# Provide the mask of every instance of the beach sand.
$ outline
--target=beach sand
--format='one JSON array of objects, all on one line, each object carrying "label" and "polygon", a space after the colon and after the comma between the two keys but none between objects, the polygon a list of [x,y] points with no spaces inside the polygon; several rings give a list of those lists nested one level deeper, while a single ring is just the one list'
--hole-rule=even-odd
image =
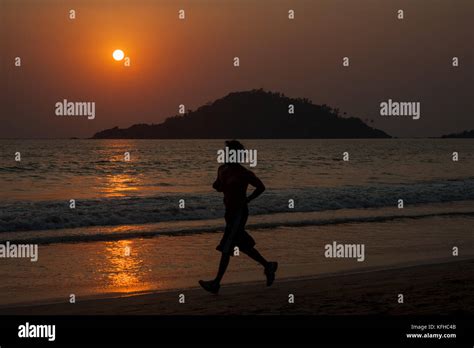
[{"label": "beach sand", "polygon": [[[410,314],[423,315],[474,314],[474,283],[471,278],[474,273],[474,259],[378,270],[355,271],[351,273],[326,275],[316,278],[279,280],[270,288],[265,287],[264,281],[223,286],[219,295],[212,295],[198,288],[159,292],[143,295],[115,298],[79,301],[74,304],[65,303],[7,308],[2,309],[2,314],[28,315],[174,315],[282,314],[353,315],[376,314],[392,314],[399,315]],[[293,294],[295,298],[294,304],[288,304],[288,294]],[[404,294],[404,304],[397,303],[398,294]],[[179,303],[178,298],[179,294],[185,294],[185,304]]]},{"label": "beach sand", "polygon": [[[72,294],[79,298],[117,296],[195,287],[199,279],[210,279],[215,276],[220,254],[215,250],[222,233],[205,233],[178,236],[164,236],[104,242],[60,243],[40,246],[38,262],[14,259],[3,259],[0,271],[0,306],[24,303],[39,303],[62,302]],[[454,245],[459,248],[461,257],[474,256],[474,246],[472,242],[472,233],[468,227],[474,223],[474,217],[454,217],[450,216],[418,219],[401,219],[396,221],[298,227],[281,227],[274,229],[250,230],[257,242],[257,248],[270,260],[278,260],[280,264],[278,276],[282,278],[296,278],[318,276],[322,274],[373,267],[386,267],[408,263],[417,264],[450,257]],[[243,254],[233,258],[223,283],[239,283],[262,280],[262,268]],[[351,259],[330,259],[324,257],[324,246],[334,241],[365,244],[366,257],[364,263]],[[131,256],[124,255],[128,247]]]},{"label": "beach sand", "polygon": [[[222,233],[203,233],[172,236],[78,243],[60,243],[40,245],[38,262],[32,262],[26,259],[4,259],[0,268],[0,312],[6,307],[67,302],[73,293],[79,302],[86,300],[140,295],[196,287],[199,279],[211,279],[215,276],[220,256],[215,249]],[[470,227],[474,222],[474,216],[440,216],[417,219],[400,219],[384,222],[349,223],[321,226],[281,227],[270,229],[249,230],[257,242],[257,247],[266,258],[279,261],[278,279],[295,279],[318,278],[342,272],[355,272],[370,269],[382,269],[412,265],[422,265],[444,260],[474,259],[474,246]],[[260,284],[264,277],[262,267],[242,254],[233,258],[223,281],[223,286],[256,282]],[[362,263],[354,259],[326,258],[324,254],[326,244],[334,241],[345,243],[365,243],[365,259]],[[459,248],[459,257],[452,257],[453,245]],[[293,291],[301,291],[298,282]],[[446,275],[441,273],[437,276],[441,279]],[[272,292],[265,292],[260,296],[266,296]],[[130,252],[128,257],[125,253],[127,247]]]}]

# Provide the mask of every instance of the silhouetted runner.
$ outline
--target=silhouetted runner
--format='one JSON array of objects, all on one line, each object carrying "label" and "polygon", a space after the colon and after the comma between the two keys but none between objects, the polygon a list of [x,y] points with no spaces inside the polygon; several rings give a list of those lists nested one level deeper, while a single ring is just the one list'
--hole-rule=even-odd
[{"label": "silhouetted runner", "polygon": [[[217,275],[215,279],[211,281],[206,281],[200,280],[199,283],[204,289],[212,293],[217,294],[219,290],[221,281],[229,264],[230,258],[233,253],[236,246],[245,254],[262,265],[267,279],[267,286],[273,285],[278,264],[277,262],[268,262],[255,248],[255,241],[245,230],[245,226],[248,216],[248,203],[264,192],[265,187],[261,180],[251,171],[237,163],[225,163],[218,168],[218,176],[212,187],[219,192],[223,192],[224,196],[225,214],[226,228],[222,239],[216,249],[222,253],[219,267]],[[244,148],[242,144],[236,140],[226,141],[226,146],[231,150],[243,150]],[[247,197],[247,188],[249,184],[255,187],[254,193]]]}]

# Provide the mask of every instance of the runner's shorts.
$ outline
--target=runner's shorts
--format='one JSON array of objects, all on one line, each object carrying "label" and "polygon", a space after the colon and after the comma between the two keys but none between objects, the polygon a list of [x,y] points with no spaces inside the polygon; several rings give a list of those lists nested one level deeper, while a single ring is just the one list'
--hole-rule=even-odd
[{"label": "runner's shorts", "polygon": [[245,227],[248,217],[248,207],[246,207],[241,210],[237,212],[227,212],[226,210],[225,216],[226,226],[223,237],[220,242],[216,249],[224,254],[229,253],[232,255],[236,245],[240,250],[244,251],[252,249],[256,244],[253,238],[245,231]]}]

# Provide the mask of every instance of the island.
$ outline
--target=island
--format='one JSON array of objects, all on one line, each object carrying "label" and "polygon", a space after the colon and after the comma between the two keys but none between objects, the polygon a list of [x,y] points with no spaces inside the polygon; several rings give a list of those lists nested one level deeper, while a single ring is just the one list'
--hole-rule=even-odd
[{"label": "island", "polygon": [[459,133],[455,133],[446,135],[443,135],[442,138],[474,138],[474,130],[466,130],[464,131]]},{"label": "island", "polygon": [[128,128],[120,128],[116,127],[97,132],[92,138],[97,139],[230,139],[279,139],[344,138],[391,138],[388,134],[381,130],[371,127],[358,118],[342,116],[338,109],[334,109],[326,105],[316,105],[306,98],[290,98],[280,93],[258,89],[249,91],[235,92],[200,107],[194,111],[190,110],[182,115],[177,115],[167,118],[162,124],[135,124]]}]

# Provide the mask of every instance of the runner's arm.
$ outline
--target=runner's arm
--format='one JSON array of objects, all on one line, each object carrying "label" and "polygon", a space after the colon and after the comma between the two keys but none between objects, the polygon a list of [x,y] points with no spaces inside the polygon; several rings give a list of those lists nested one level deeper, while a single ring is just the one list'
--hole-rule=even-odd
[{"label": "runner's arm", "polygon": [[213,184],[212,186],[216,191],[221,192],[222,192],[222,186],[220,178],[220,169],[219,167],[217,178]]},{"label": "runner's arm", "polygon": [[248,178],[248,180],[249,184],[255,187],[255,190],[247,197],[247,201],[248,203],[253,200],[259,196],[265,191],[265,187],[263,183],[253,172],[249,171]]}]

